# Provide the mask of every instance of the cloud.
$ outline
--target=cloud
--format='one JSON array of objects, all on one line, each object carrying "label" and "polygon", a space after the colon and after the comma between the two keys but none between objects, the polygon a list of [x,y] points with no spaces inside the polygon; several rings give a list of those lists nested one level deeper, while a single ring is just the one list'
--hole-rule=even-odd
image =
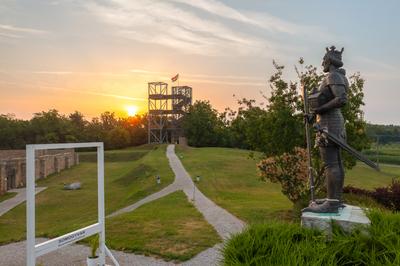
[{"label": "cloud", "polygon": [[79,72],[73,71],[75,72],[69,71],[58,71],[47,70],[43,71],[23,71],[21,72],[33,73],[31,74],[50,75],[60,76],[67,75],[87,76],[108,76],[123,77],[127,77],[128,75],[124,73],[103,72]]},{"label": "cloud", "polygon": [[163,1],[155,0],[113,0],[106,3],[94,0],[85,5],[89,12],[105,23],[113,27],[114,32],[122,37],[145,43],[155,44],[170,47],[185,53],[205,55],[234,55],[238,56],[247,55],[267,56],[272,55],[276,56],[283,55],[294,48],[288,44],[276,41],[278,35],[296,34],[303,36],[311,30],[315,33],[318,28],[299,25],[277,18],[266,13],[248,12],[243,12],[228,6],[219,1],[211,0],[188,1],[178,0]]},{"label": "cloud", "polygon": [[21,38],[21,36],[13,34],[8,33],[0,32],[0,36],[2,37],[11,38],[17,38],[15,39]]},{"label": "cloud", "polygon": [[28,34],[31,35],[39,35],[49,33],[46,31],[32,28],[24,27],[13,26],[13,25],[0,24],[0,36],[8,38],[23,38],[23,36]]},{"label": "cloud", "polygon": [[230,19],[239,22],[251,25],[252,26],[256,26],[269,31],[280,32],[291,34],[295,34],[299,35],[307,31],[310,27],[303,26],[280,19],[265,12],[261,13],[255,12],[241,12],[231,7],[230,7],[219,1],[211,0],[198,0],[194,1],[178,0],[169,0],[169,1],[191,6],[196,8],[207,12],[220,17]]},{"label": "cloud", "polygon": [[373,78],[377,80],[399,80],[400,78],[398,72],[399,74],[399,68],[393,65],[374,59],[366,57],[364,57],[358,56],[360,57],[355,57],[355,65],[358,65],[362,70],[360,71],[363,77],[369,79]]},{"label": "cloud", "polygon": [[65,91],[80,94],[82,94],[100,96],[113,98],[120,99],[136,101],[143,102],[147,101],[149,99],[137,97],[132,97],[124,95],[112,94],[106,93],[102,93],[94,91],[82,89],[83,90],[65,88],[65,87],[48,86],[48,85],[33,84],[25,83],[23,84],[15,82],[12,82],[0,80],[0,83],[5,84],[16,87],[20,86],[24,87],[28,87],[36,89],[40,89],[50,91],[48,90],[57,91]]},{"label": "cloud", "polygon": [[[232,85],[237,86],[239,85],[261,87],[266,85],[267,83],[266,79],[254,76],[244,76],[222,75],[195,74],[189,73],[180,73],[180,78],[187,82],[210,84]],[[145,76],[155,76],[161,80],[169,81],[170,79],[169,74],[171,77],[171,73],[164,72],[160,71],[152,71],[141,69],[131,69],[130,72],[133,73]]]}]

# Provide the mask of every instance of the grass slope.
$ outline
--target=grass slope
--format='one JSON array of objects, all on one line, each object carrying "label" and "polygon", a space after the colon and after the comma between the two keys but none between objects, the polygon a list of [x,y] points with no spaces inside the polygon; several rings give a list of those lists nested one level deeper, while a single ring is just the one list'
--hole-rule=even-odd
[{"label": "grass slope", "polygon": [[179,191],[140,207],[133,212],[127,213],[108,219],[106,224],[107,240],[107,245],[112,248],[127,251],[149,255],[156,255],[168,260],[175,260],[182,261],[187,260],[203,250],[212,246],[221,241],[219,237],[211,225],[206,222],[203,217],[187,199],[186,195],[181,191]]},{"label": "grass slope", "polygon": [[346,172],[345,183],[347,185],[351,185],[362,188],[369,189],[373,189],[373,188],[386,186],[390,183],[393,178],[400,178],[400,166],[396,165],[380,165],[381,170],[382,171],[378,172],[374,170],[362,163],[358,163],[356,167]]},{"label": "grass slope", "polygon": [[292,207],[291,202],[281,193],[279,184],[267,183],[261,182],[257,174],[256,167],[257,160],[247,158],[250,152],[245,150],[224,148],[188,148],[176,147],[177,153],[180,157],[185,167],[192,177],[200,174],[201,180],[197,185],[204,194],[219,205],[238,217],[250,223],[255,222],[261,222],[265,220],[288,218]]},{"label": "grass slope", "polygon": [[[250,151],[236,149],[222,148],[206,148],[176,147],[177,153],[180,157],[185,167],[192,177],[200,174],[201,180],[198,185],[199,189],[219,205],[232,213],[238,217],[250,223],[274,219],[291,218],[290,212],[292,208],[291,202],[281,193],[281,189],[279,184],[274,184],[269,182],[265,183],[259,181],[256,166],[258,159],[254,160],[248,158]],[[387,165],[382,166],[382,172],[377,172],[360,163],[354,169],[347,171],[345,182],[356,186],[369,189],[375,187],[388,185],[393,177],[400,177],[400,167]],[[348,197],[351,202],[356,202],[361,199]],[[371,206],[375,203],[370,202]]]},{"label": "grass slope", "polygon": [[400,165],[400,144],[398,143],[393,143],[391,144],[379,145],[379,147],[376,147],[376,144],[369,150],[364,151],[363,153],[372,160],[377,162],[378,158],[380,163],[393,164],[395,164]]},{"label": "grass slope", "polygon": [[[97,173],[96,163],[91,162],[90,156],[95,156],[88,153],[82,157],[82,164],[37,182],[39,186],[49,187],[36,196],[36,236],[54,237],[77,229],[95,222],[97,218]],[[157,191],[173,182],[174,176],[165,155],[165,146],[145,146],[138,149],[130,149],[119,151],[106,151],[106,158],[114,158],[110,161],[106,159],[105,168],[105,188],[106,214],[133,203],[144,197]],[[22,204],[0,217],[0,243],[5,243],[25,239],[26,205]],[[80,181],[83,189],[75,191],[62,191],[63,183]],[[162,179],[162,185],[157,185],[154,176],[160,172]],[[84,162],[85,156],[89,156],[89,162]]]}]

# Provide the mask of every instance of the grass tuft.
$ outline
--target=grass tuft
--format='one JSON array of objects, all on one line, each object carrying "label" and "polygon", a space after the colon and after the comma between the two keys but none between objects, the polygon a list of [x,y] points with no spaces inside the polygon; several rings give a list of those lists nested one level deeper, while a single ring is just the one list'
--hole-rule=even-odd
[{"label": "grass tuft", "polygon": [[334,226],[332,237],[328,240],[324,234],[319,231],[303,228],[299,224],[273,223],[252,225],[242,233],[231,238],[223,248],[223,265],[400,265],[400,214],[393,214],[386,212],[375,210],[367,213],[372,223],[367,229],[363,228],[356,229],[350,234],[343,232],[338,226]]}]

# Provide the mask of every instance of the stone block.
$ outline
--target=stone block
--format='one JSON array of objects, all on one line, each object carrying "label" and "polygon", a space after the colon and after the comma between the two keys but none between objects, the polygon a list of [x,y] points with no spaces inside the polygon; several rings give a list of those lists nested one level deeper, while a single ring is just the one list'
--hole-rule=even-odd
[{"label": "stone block", "polygon": [[338,213],[318,213],[306,212],[302,213],[301,219],[301,223],[303,227],[318,229],[323,231],[329,234],[332,232],[332,222],[334,222],[340,226],[344,231],[349,232],[356,227],[361,226],[369,226],[370,222],[363,209],[357,206],[345,205],[345,207],[340,209]]}]

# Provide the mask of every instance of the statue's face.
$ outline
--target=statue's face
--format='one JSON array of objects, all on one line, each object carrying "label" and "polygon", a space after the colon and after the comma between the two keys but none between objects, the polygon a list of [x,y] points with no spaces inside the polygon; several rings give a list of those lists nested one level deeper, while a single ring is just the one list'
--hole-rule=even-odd
[{"label": "statue's face", "polygon": [[330,66],[329,60],[327,56],[324,56],[322,63],[323,71],[325,72],[329,72],[329,64]]}]

